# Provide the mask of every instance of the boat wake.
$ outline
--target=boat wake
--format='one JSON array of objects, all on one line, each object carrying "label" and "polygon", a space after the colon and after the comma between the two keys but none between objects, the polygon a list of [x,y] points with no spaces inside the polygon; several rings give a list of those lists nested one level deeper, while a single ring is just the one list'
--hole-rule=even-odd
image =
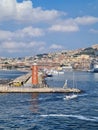
[{"label": "boat wake", "polygon": [[45,115],[40,115],[40,116],[45,118],[48,117],[61,117],[74,118],[81,120],[89,121],[98,122],[98,117],[88,117],[81,115],[72,115],[58,114],[47,114]]},{"label": "boat wake", "polygon": [[79,95],[80,94],[76,95],[78,94],[74,94],[72,95],[68,95],[67,97],[67,95],[63,98],[64,100],[75,99],[75,98],[87,96],[89,94],[85,94]]},{"label": "boat wake", "polygon": [[68,99],[73,99],[78,97],[79,96],[74,94],[72,95],[65,96],[65,98],[63,99],[70,100]]}]

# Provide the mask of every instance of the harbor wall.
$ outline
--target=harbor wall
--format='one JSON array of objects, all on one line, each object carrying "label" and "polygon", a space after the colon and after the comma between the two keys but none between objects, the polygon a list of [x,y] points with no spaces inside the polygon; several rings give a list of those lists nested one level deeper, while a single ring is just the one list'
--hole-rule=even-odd
[{"label": "harbor wall", "polygon": [[82,92],[78,89],[72,88],[63,89],[65,88],[46,88],[48,87],[39,88],[25,87],[12,87],[5,85],[0,85],[0,92],[3,93],[72,93],[73,92],[75,93],[79,93]]}]

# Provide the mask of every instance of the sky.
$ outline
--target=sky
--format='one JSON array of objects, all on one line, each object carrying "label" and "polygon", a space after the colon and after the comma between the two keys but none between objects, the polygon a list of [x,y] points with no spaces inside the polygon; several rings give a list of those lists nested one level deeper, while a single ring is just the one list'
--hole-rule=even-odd
[{"label": "sky", "polygon": [[98,44],[98,0],[0,0],[0,57],[20,57],[33,56],[37,54],[40,54],[53,52],[67,50],[74,50],[76,49],[90,47],[95,44]]}]

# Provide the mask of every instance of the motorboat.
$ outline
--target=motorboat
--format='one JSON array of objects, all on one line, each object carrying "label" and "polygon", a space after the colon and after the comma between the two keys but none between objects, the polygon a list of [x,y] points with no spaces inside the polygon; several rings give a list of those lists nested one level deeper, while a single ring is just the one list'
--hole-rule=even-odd
[{"label": "motorboat", "polygon": [[67,99],[73,99],[78,97],[78,95],[74,94],[70,95],[67,95],[66,94],[65,99],[69,100]]}]

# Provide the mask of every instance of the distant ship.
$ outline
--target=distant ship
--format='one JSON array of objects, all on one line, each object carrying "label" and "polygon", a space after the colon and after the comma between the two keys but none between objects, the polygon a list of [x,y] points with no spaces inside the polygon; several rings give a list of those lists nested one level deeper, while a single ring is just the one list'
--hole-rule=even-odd
[{"label": "distant ship", "polygon": [[64,66],[62,66],[62,70],[67,71],[72,71],[73,69],[72,65],[68,64]]},{"label": "distant ship", "polygon": [[93,64],[91,68],[91,72],[98,73],[98,63],[94,63],[96,64]]}]

